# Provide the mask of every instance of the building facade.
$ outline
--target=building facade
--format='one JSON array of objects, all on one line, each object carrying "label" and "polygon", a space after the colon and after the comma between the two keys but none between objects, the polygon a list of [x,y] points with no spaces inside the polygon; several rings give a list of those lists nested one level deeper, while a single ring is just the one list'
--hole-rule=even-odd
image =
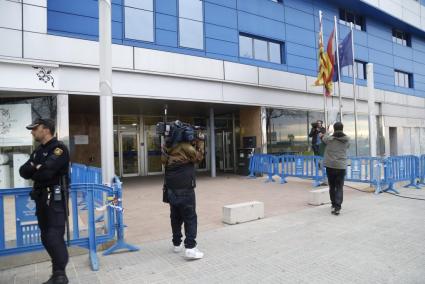
[{"label": "building facade", "polygon": [[[255,147],[259,151],[273,153],[308,153],[311,149],[308,134],[311,122],[324,117],[322,88],[313,86],[318,68],[317,52],[318,48],[319,10],[323,11],[324,37],[327,42],[337,16],[340,42],[348,33],[350,23],[354,24],[355,67],[358,119],[358,155],[370,155],[370,145],[376,146],[378,155],[425,154],[425,1],[403,0],[201,0],[112,0],[112,49],[114,112],[115,173],[124,176],[160,174],[164,171],[160,161],[161,138],[155,134],[155,124],[163,120],[164,106],[168,106],[168,120],[177,119],[202,126],[207,136],[207,158],[198,170],[234,171],[238,166],[238,148]],[[69,144],[73,161],[100,167],[99,89],[98,2],[94,0],[0,0],[0,89],[1,129],[0,146],[1,188],[26,185],[18,177],[16,170],[34,147],[29,133],[22,127],[37,117],[51,117],[57,121],[58,136]],[[353,73],[350,68],[343,68],[341,85],[343,120],[347,133],[354,138]],[[328,117],[336,118],[339,104],[336,94],[327,100]],[[369,135],[370,121],[373,125],[373,135]],[[374,65],[372,71],[367,72],[369,62]],[[373,120],[369,117],[372,105]],[[211,164],[213,154],[216,162]]]}]

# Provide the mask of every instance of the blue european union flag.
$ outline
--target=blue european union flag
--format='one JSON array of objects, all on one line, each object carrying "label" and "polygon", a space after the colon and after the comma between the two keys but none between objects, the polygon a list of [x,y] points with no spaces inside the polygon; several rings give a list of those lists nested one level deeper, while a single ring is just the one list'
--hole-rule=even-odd
[{"label": "blue european union flag", "polygon": [[[340,44],[338,44],[339,57],[339,61],[340,69],[341,69],[345,66],[353,65],[352,38],[351,40],[352,34],[351,30],[350,32],[343,40]],[[333,80],[334,82],[338,81],[338,70],[336,62],[335,63],[335,71],[333,76]],[[335,53],[335,57],[336,59],[336,55]]]}]

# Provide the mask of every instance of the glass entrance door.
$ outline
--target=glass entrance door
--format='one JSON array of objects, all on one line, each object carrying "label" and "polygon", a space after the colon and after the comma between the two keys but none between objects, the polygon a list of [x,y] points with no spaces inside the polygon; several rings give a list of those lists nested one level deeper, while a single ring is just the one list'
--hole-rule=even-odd
[{"label": "glass entrance door", "polygon": [[144,129],[145,145],[145,149],[146,153],[145,154],[146,159],[147,174],[150,175],[155,174],[159,174],[163,172],[163,166],[161,160],[161,150],[162,140],[161,136],[156,134],[156,123],[162,120],[160,117],[144,117]]},{"label": "glass entrance door", "polygon": [[121,169],[121,176],[125,177],[128,176],[135,176],[139,175],[140,171],[139,164],[140,166],[139,157],[139,151],[138,132],[120,132],[120,143],[121,149],[120,153]]},{"label": "glass entrance door", "polygon": [[233,161],[234,157],[233,148],[233,136],[232,132],[226,131],[221,131],[216,133],[216,164],[218,169],[222,171],[229,171],[233,170]]}]

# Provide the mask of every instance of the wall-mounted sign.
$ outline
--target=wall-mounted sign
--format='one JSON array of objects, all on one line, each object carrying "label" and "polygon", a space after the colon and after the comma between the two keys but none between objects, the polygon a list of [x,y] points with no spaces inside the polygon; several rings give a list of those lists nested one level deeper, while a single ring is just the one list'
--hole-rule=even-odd
[{"label": "wall-mounted sign", "polygon": [[88,135],[75,135],[74,138],[74,144],[77,145],[87,145],[89,144],[89,140]]},{"label": "wall-mounted sign", "polygon": [[27,125],[31,124],[31,104],[7,104],[3,105],[0,105],[0,147],[11,146],[25,146],[32,145],[32,136],[29,131],[25,128]]}]

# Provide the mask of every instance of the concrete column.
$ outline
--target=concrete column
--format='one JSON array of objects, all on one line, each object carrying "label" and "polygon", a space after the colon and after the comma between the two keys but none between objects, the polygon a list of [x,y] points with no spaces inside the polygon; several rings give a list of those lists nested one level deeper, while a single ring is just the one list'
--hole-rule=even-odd
[{"label": "concrete column", "polygon": [[101,141],[101,159],[103,183],[110,185],[115,174],[114,168],[113,127],[113,103],[112,88],[111,84],[112,80],[112,53],[111,30],[111,0],[99,0],[99,60],[100,78],[99,82],[100,96],[100,119]]},{"label": "concrete column", "polygon": [[370,157],[376,157],[377,153],[377,149],[376,145],[377,139],[376,119],[375,102],[374,76],[373,69],[373,64],[368,62],[367,67],[367,86],[368,106],[369,128],[369,141]]},{"label": "concrete column", "polygon": [[57,96],[57,117],[56,122],[57,136],[58,140],[62,141],[65,145],[70,146],[69,127],[69,104],[68,95],[66,94],[60,94],[58,95]]},{"label": "concrete column", "polygon": [[266,107],[261,107],[260,115],[261,129],[261,151],[263,154],[267,154],[267,116]]},{"label": "concrete column", "polygon": [[214,109],[212,108],[210,108],[210,154],[211,166],[210,164],[211,170],[211,177],[216,177],[216,158],[215,153],[216,149],[215,142],[215,126],[214,113]]}]

